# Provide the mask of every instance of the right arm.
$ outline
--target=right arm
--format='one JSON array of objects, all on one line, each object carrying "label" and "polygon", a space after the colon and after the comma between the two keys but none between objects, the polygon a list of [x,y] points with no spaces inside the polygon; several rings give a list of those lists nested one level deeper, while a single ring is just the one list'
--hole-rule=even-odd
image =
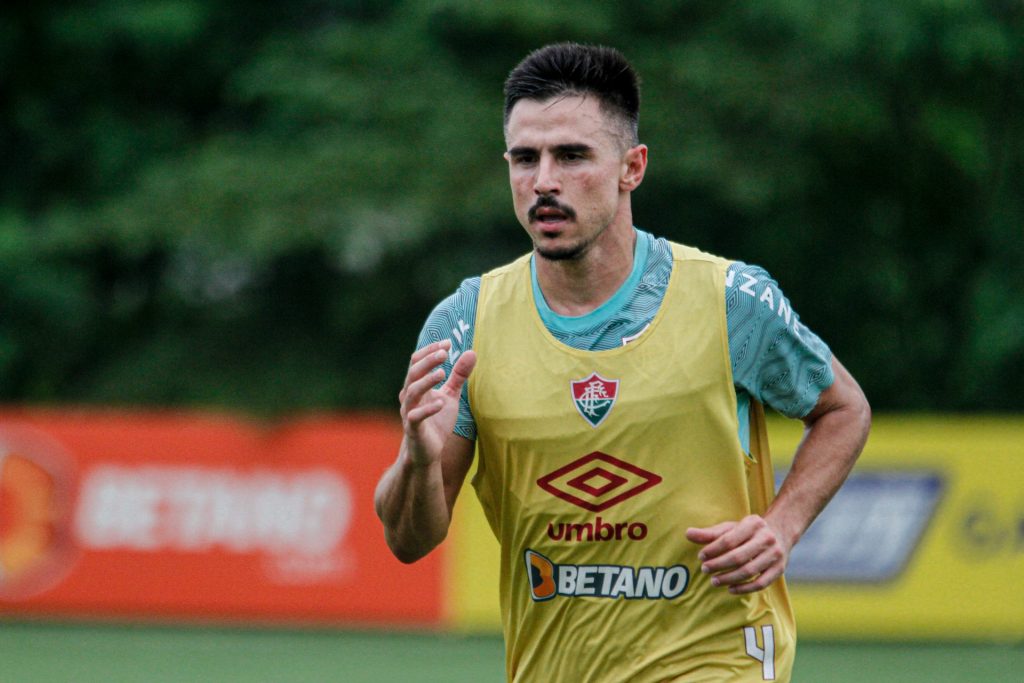
[{"label": "right arm", "polygon": [[450,525],[453,506],[472,462],[475,442],[453,433],[462,388],[476,363],[475,353],[467,351],[458,357],[447,380],[438,388],[434,388],[444,377],[443,365],[452,346],[449,339],[424,346],[413,354],[402,391],[399,396],[404,435],[397,459],[380,479],[375,494],[375,509],[384,526],[385,540],[399,561],[410,563],[423,557],[444,540]]}]

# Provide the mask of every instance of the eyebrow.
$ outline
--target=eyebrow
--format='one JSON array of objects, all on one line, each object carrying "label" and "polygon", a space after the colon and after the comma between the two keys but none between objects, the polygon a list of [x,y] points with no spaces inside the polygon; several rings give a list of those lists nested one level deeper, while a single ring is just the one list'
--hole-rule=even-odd
[{"label": "eyebrow", "polygon": [[[593,148],[589,145],[582,143],[568,143],[564,144],[556,145],[552,148],[556,154],[575,153],[585,153],[590,152]],[[532,147],[521,146],[511,148],[506,152],[510,156],[520,156],[526,154],[536,154],[538,150]]]}]

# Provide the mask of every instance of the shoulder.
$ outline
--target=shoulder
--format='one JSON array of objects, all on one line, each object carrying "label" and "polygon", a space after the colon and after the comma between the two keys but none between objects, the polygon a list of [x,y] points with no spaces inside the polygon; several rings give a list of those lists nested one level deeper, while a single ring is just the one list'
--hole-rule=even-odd
[{"label": "shoulder", "polygon": [[673,256],[676,261],[686,261],[707,263],[722,267],[727,267],[734,262],[725,258],[699,249],[694,247],[677,243],[671,243]]},{"label": "shoulder", "polygon": [[714,280],[725,279],[727,272],[735,261],[704,251],[698,248],[672,241],[663,237],[656,237],[648,233],[638,230],[638,233],[648,246],[646,267],[641,280],[641,288],[653,288],[661,294],[667,286],[673,271],[679,264],[692,271],[702,272]]},{"label": "shoulder", "polygon": [[729,273],[729,286],[735,286],[740,280],[741,275],[746,282],[761,281],[766,281],[775,282],[766,269],[761,266],[754,264],[750,264],[740,261],[733,261],[730,266]]},{"label": "shoulder", "polygon": [[774,278],[763,267],[736,261],[731,264],[725,277],[725,290],[726,310],[731,322],[735,325],[739,324],[771,323],[769,332],[776,333],[786,330],[799,340],[803,328],[797,315]]},{"label": "shoulder", "polygon": [[475,316],[481,281],[480,276],[465,279],[454,292],[438,303],[429,315],[421,332],[417,346],[421,347],[433,342],[450,338],[458,344],[463,341],[462,337]]},{"label": "shoulder", "polygon": [[431,317],[439,317],[464,312],[475,307],[481,284],[481,276],[476,276],[463,280],[455,291],[437,304],[431,313]]},{"label": "shoulder", "polygon": [[774,278],[761,266],[737,262],[730,267],[726,279],[726,314],[734,383],[757,400],[790,417],[802,417],[812,409],[821,393],[832,384],[831,352],[827,345],[811,330],[804,326]]},{"label": "shoulder", "polygon": [[659,238],[655,241],[659,244],[661,249],[668,249],[672,259],[676,261],[684,261],[708,263],[723,266],[728,266],[732,261],[723,257],[713,254],[692,246],[672,241],[663,238]]},{"label": "shoulder", "polygon": [[485,273],[479,278],[475,278],[478,282],[478,288],[480,280],[487,280],[498,279],[521,272],[524,267],[528,269],[532,251],[521,256],[509,263],[491,270]]},{"label": "shoulder", "polygon": [[794,334],[799,337],[800,329],[799,318],[794,313],[776,280],[761,266],[735,261],[729,266],[725,280],[726,307],[728,312],[761,319],[777,319]]},{"label": "shoulder", "polygon": [[688,245],[666,241],[669,249],[672,262],[688,268],[697,268],[714,274],[719,277],[723,277],[734,261]]}]

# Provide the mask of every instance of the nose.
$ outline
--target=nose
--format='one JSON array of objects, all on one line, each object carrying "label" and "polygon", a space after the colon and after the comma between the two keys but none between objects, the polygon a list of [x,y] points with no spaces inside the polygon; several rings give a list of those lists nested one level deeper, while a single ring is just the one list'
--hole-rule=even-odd
[{"label": "nose", "polygon": [[550,155],[543,155],[540,160],[537,166],[537,172],[534,181],[534,191],[538,196],[543,195],[556,195],[560,193],[560,184],[555,161]]}]

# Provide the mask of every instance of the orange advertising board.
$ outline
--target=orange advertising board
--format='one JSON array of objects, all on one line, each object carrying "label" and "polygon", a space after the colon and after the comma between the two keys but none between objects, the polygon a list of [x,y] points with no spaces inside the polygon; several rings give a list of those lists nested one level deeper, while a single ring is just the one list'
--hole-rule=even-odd
[{"label": "orange advertising board", "polygon": [[432,625],[440,619],[440,557],[429,557],[410,568],[401,564],[388,551],[371,503],[375,482],[396,454],[402,430],[394,421],[366,416],[314,418],[265,429],[236,418],[194,414],[20,411],[0,414],[0,610],[7,614],[104,617],[114,616],[338,623]]}]

